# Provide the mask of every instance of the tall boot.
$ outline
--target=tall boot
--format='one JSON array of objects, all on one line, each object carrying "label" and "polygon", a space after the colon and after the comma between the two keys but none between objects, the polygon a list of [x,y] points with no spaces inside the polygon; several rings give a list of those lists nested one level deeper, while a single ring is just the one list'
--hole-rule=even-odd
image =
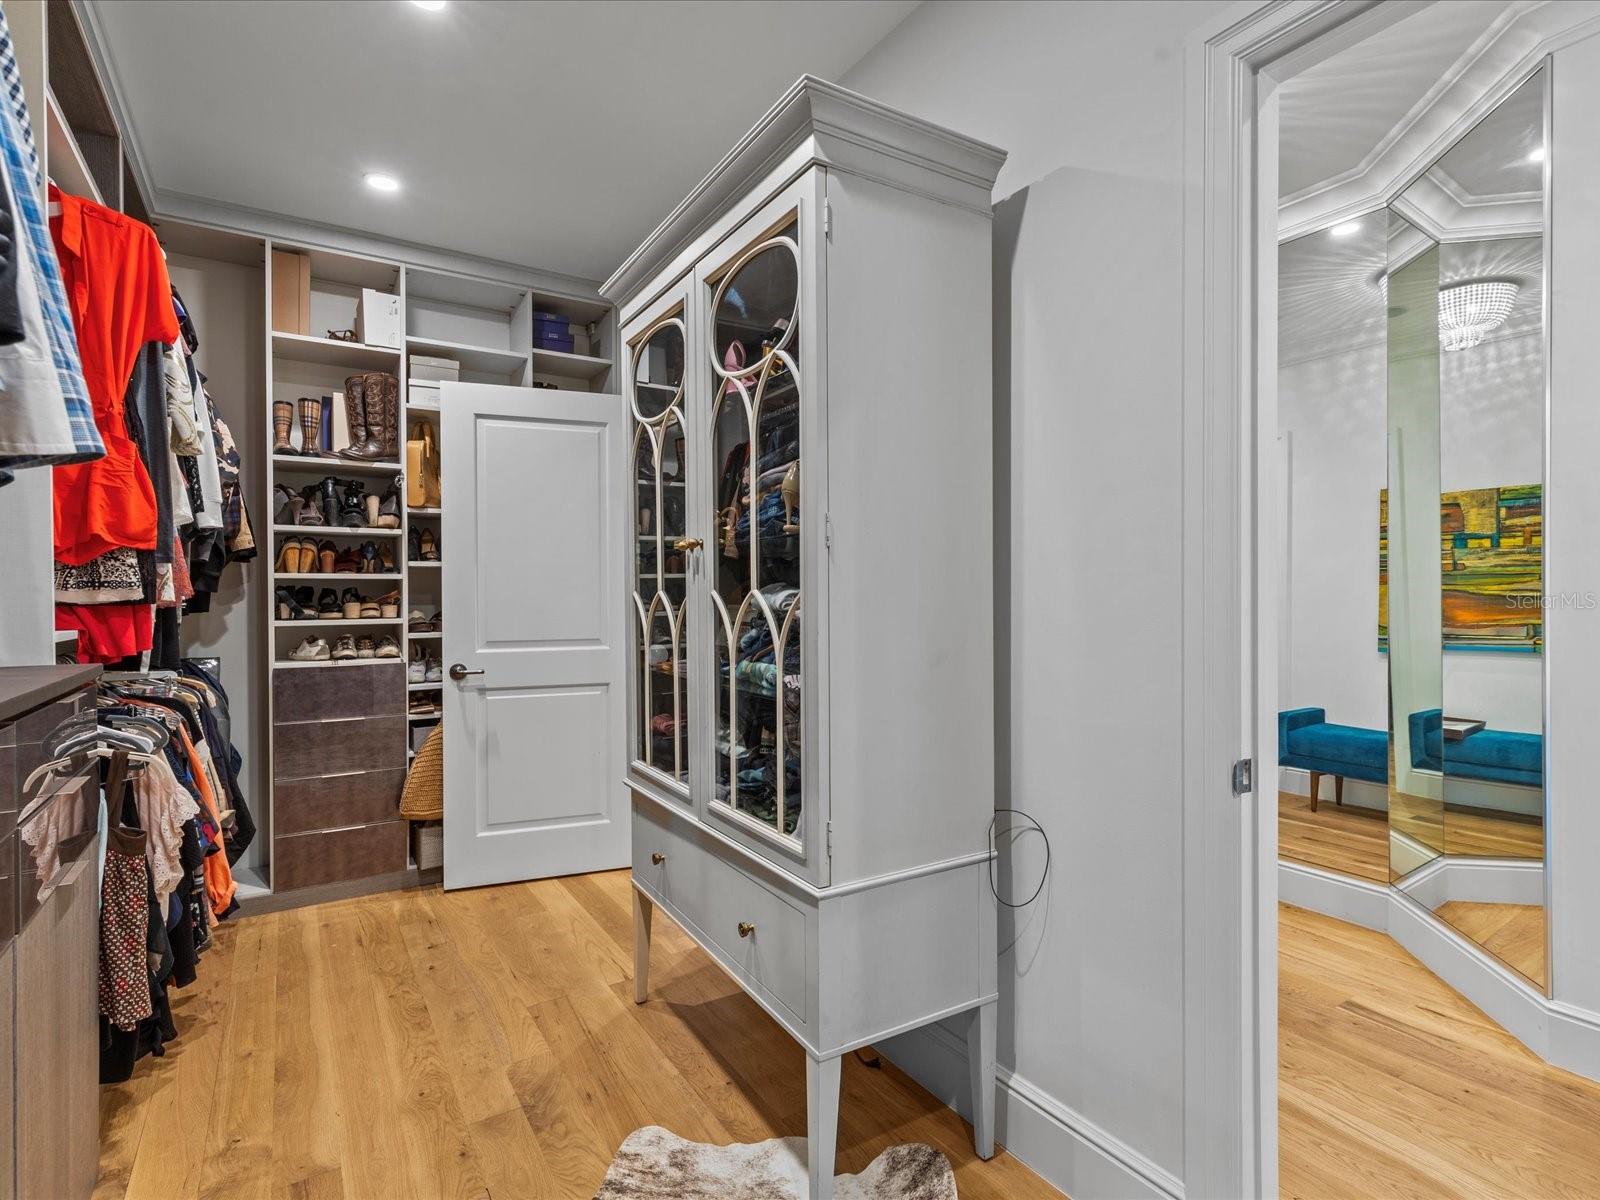
[{"label": "tall boot", "polygon": [[384,372],[370,372],[365,376],[366,414],[369,440],[377,446],[374,457],[395,460],[398,451],[399,383],[394,375]]},{"label": "tall boot", "polygon": [[320,457],[326,456],[321,446],[322,409],[320,399],[315,397],[303,397],[298,400],[300,422],[303,436],[302,455]]},{"label": "tall boot", "polygon": [[274,454],[296,454],[290,439],[290,432],[294,423],[294,402],[286,400],[275,400],[273,404]]},{"label": "tall boot", "polygon": [[329,527],[338,527],[340,523],[341,507],[337,487],[337,480],[330,476],[323,479],[320,485],[321,506],[324,518],[324,524]]},{"label": "tall boot", "polygon": [[340,457],[355,460],[365,460],[371,457],[368,448],[370,444],[364,405],[364,394],[365,376],[357,374],[346,378],[344,385],[344,397],[350,444],[338,451]]}]

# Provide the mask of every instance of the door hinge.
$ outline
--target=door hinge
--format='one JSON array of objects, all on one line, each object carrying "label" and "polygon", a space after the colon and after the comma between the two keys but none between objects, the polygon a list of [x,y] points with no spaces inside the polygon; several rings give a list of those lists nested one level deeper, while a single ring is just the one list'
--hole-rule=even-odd
[{"label": "door hinge", "polygon": [[1237,798],[1253,791],[1253,760],[1248,758],[1235,761],[1232,770],[1232,791]]},{"label": "door hinge", "polygon": [[825,843],[827,855],[831,860],[833,850],[833,822],[830,820],[825,823]]},{"label": "door hinge", "polygon": [[831,200],[825,200],[823,207],[823,233],[825,238],[831,238],[832,218]]},{"label": "door hinge", "polygon": [[824,513],[824,540],[825,548],[831,549],[832,539],[831,514]]}]

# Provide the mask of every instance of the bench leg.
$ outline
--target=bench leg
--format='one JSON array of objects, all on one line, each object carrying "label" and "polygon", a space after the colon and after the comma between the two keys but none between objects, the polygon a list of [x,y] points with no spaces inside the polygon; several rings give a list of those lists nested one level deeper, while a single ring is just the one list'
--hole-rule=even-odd
[{"label": "bench leg", "polygon": [[1310,789],[1310,810],[1316,813],[1318,805],[1318,796],[1321,776],[1321,772],[1309,771]]},{"label": "bench leg", "polygon": [[1335,787],[1336,805],[1342,806],[1342,792],[1344,777],[1335,775]]}]

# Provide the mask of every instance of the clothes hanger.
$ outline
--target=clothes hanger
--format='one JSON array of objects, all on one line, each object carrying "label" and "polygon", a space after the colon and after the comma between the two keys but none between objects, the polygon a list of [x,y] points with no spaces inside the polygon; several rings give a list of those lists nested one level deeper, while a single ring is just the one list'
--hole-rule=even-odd
[{"label": "clothes hanger", "polygon": [[157,756],[148,752],[98,746],[72,756],[65,756],[45,763],[35,769],[23,783],[22,794],[26,796],[38,780],[54,773],[66,773],[63,768],[80,769],[92,760],[111,760],[117,755],[124,755],[127,761],[148,764],[157,761]]},{"label": "clothes hanger", "polygon": [[61,190],[52,177],[47,177],[47,216],[52,217],[60,216],[63,210],[59,197]]}]

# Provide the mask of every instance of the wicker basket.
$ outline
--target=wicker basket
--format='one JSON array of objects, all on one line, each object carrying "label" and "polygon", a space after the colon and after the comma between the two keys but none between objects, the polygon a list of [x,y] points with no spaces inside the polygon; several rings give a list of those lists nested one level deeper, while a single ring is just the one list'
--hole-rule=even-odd
[{"label": "wicker basket", "polygon": [[438,821],[443,819],[443,725],[434,728],[412,762],[405,781],[399,812],[401,818],[413,821]]},{"label": "wicker basket", "polygon": [[416,867],[421,871],[436,870],[442,867],[443,857],[443,834],[441,821],[412,822],[410,828],[411,850]]}]

